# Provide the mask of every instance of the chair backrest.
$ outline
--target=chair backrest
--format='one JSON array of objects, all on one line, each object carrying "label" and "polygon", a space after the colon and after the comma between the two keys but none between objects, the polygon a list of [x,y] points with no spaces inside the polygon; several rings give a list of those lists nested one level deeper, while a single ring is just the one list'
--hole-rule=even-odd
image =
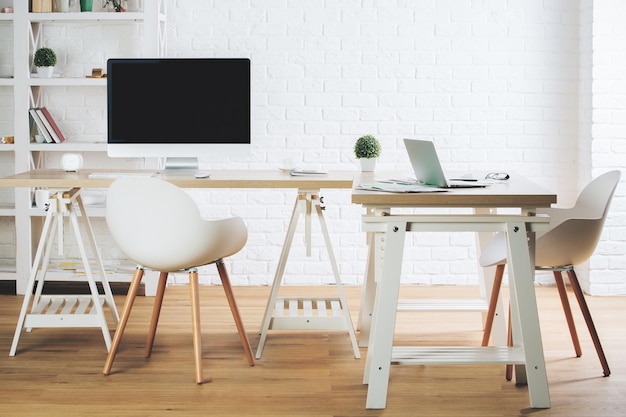
[{"label": "chair backrest", "polygon": [[185,191],[170,183],[155,178],[145,177],[124,177],[116,180],[109,189],[107,196],[106,220],[111,234],[119,248],[133,261],[148,268],[168,272],[204,265],[238,252],[245,245],[247,238],[247,230],[242,220],[237,217],[209,221],[202,218],[195,202]]},{"label": "chair backrest", "polygon": [[554,267],[558,266],[577,265],[586,261],[593,253],[599,241],[602,231],[613,196],[621,176],[621,172],[616,170],[605,173],[594,179],[583,189],[572,208],[564,209],[554,208],[538,210],[551,216],[550,230],[537,236],[536,255],[536,265],[541,266],[547,266]]},{"label": "chair backrest", "polygon": [[[621,171],[610,171],[592,180],[580,193],[574,206],[570,208],[547,208],[537,209],[538,213],[550,215],[550,228],[547,232],[537,234],[535,257],[536,266],[555,267],[577,265],[586,261],[594,252],[600,237],[610,204],[621,175]],[[498,232],[483,250],[479,262],[483,266],[488,266],[506,261],[507,255],[506,242],[504,233]]]}]

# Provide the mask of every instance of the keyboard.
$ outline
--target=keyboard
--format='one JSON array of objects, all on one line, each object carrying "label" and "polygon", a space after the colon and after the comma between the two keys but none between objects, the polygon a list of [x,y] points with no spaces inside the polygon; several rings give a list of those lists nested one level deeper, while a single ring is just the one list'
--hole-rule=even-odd
[{"label": "keyboard", "polygon": [[129,177],[150,177],[156,174],[152,172],[93,172],[88,175],[88,178],[93,179],[113,179]]}]

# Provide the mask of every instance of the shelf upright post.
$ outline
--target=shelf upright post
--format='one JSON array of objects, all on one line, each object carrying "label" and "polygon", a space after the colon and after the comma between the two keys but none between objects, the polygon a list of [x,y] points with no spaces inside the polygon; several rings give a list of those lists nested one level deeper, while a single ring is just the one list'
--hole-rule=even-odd
[{"label": "shelf upright post", "polygon": [[[30,81],[29,77],[31,58],[31,51],[30,38],[32,31],[29,15],[28,2],[24,1],[14,1],[14,19],[13,23],[14,33],[13,61],[14,75],[14,129],[15,147],[14,168],[16,173],[23,172],[30,169],[30,159],[28,147],[30,139],[28,107],[30,107]],[[21,295],[25,292],[32,261],[31,228],[31,221],[30,216],[24,215],[31,207],[31,193],[29,189],[21,188],[15,188],[15,194],[16,262],[16,293]]]},{"label": "shelf upright post", "polygon": [[143,53],[145,57],[165,57],[167,44],[166,29],[166,0],[153,0],[155,1],[144,2],[144,38]]}]

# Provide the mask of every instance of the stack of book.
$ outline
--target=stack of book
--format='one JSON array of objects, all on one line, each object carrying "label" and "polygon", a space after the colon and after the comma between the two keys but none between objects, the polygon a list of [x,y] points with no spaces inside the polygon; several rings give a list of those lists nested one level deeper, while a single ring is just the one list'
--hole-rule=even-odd
[{"label": "stack of book", "polygon": [[40,135],[44,137],[46,143],[60,143],[65,141],[65,137],[52,117],[49,111],[44,107],[34,107],[29,110],[30,115]]}]

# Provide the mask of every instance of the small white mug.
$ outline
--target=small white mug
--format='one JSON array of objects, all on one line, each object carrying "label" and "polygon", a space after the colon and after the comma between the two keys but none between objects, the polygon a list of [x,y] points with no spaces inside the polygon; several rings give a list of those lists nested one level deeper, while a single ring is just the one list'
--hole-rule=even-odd
[{"label": "small white mug", "polygon": [[50,194],[49,190],[45,189],[37,189],[39,190],[35,190],[35,203],[36,207],[40,209],[44,209],[49,200]]}]

